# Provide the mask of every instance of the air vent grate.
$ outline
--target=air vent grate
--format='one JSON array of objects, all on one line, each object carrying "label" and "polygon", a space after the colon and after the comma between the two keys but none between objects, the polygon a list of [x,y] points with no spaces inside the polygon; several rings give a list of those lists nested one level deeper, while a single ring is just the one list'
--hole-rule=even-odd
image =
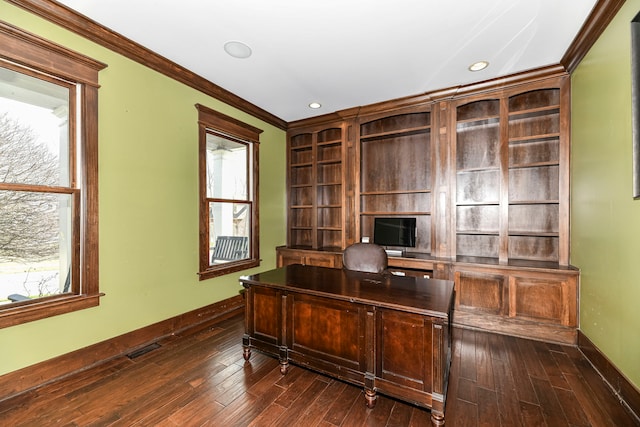
[{"label": "air vent grate", "polygon": [[126,355],[130,359],[134,359],[161,347],[161,345],[157,343],[153,343],[148,345],[134,351]]}]

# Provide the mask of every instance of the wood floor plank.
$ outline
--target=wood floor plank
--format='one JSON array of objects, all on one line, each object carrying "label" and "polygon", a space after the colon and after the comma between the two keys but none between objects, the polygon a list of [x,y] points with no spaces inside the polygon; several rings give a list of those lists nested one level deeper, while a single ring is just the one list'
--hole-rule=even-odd
[{"label": "wood floor plank", "polygon": [[[411,420],[409,426],[410,427],[431,427],[431,413],[422,409],[418,408],[414,408],[412,412]],[[459,424],[451,423],[448,425],[461,425]]]},{"label": "wood floor plank", "polygon": [[477,387],[477,404],[478,420],[477,425],[480,427],[493,427],[500,426],[500,417],[498,407],[498,402],[497,393],[493,390],[488,390],[482,387]]},{"label": "wood floor plank", "polygon": [[213,426],[246,426],[249,424],[271,405],[275,402],[275,401],[283,392],[282,388],[274,384],[274,386],[261,395],[256,397],[246,393],[239,397],[221,411],[214,417],[208,421]]},{"label": "wood floor plank", "polygon": [[535,341],[522,339],[515,339],[519,349],[519,356],[526,367],[529,376],[533,378],[539,378],[544,380],[548,379],[542,363],[539,358],[537,349],[539,348],[539,344]]},{"label": "wood floor plank", "polygon": [[492,368],[490,343],[489,338],[489,334],[477,334],[476,339],[476,350],[477,382],[477,386],[490,390],[495,390],[494,374]]},{"label": "wood floor plank", "polygon": [[476,345],[475,341],[476,333],[470,330],[463,330],[460,345],[460,377],[475,381],[477,380],[476,351]]},{"label": "wood floor plank", "polygon": [[302,372],[297,378],[275,402],[288,409],[293,403],[314,381],[317,375],[316,373],[297,367],[292,367],[291,370],[298,370]]},{"label": "wood floor plank", "polygon": [[591,426],[606,427],[615,427],[615,426],[606,414],[603,408],[599,408],[600,404],[593,394],[593,392],[589,387],[585,380],[580,376],[572,374],[564,374],[573,391]]},{"label": "wood floor plank", "polygon": [[536,346],[535,350],[538,355],[538,357],[542,363],[546,376],[553,387],[560,388],[567,390],[571,389],[565,378],[561,369],[557,363],[553,353],[547,346],[540,345]]},{"label": "wood floor plank", "polygon": [[516,392],[519,400],[534,404],[538,404],[538,397],[531,381],[533,376],[543,376],[546,380],[546,375],[537,368],[538,360],[527,352],[533,351],[531,347],[524,346],[524,353],[522,348],[523,344],[518,344],[523,341],[522,339],[511,337],[504,337],[508,363],[515,386]]},{"label": "wood floor plank", "polygon": [[456,394],[458,398],[467,402],[473,403],[477,403],[477,382],[470,380],[466,378],[459,378],[457,383],[458,385],[457,393]]},{"label": "wood floor plank", "polygon": [[362,427],[365,423],[367,419],[369,410],[365,404],[363,394],[361,391],[359,396],[354,405],[352,405],[350,410],[341,424],[340,423],[341,427]]},{"label": "wood floor plank", "polygon": [[527,427],[547,427],[544,415],[540,406],[536,404],[532,404],[527,402],[521,402],[520,404],[521,408],[522,420],[523,425]]},{"label": "wood floor plank", "polygon": [[564,388],[558,388],[554,387],[555,392],[566,418],[571,426],[580,427],[586,427],[590,425],[585,414],[572,390]]},{"label": "wood floor plank", "polygon": [[586,358],[582,357],[579,362],[579,368],[590,389],[592,390],[599,404],[599,407],[606,413],[608,418],[614,425],[619,426],[633,425],[634,421],[626,410],[620,405],[611,405],[607,402],[617,398],[613,392],[602,379],[602,378],[592,367]]},{"label": "wood floor plank", "polygon": [[405,427],[409,425],[411,420],[412,414],[412,409],[409,405],[395,404],[388,420],[386,427]]},{"label": "wood floor plank", "polygon": [[273,425],[287,410],[287,409],[276,403],[272,403],[265,409],[255,418],[248,425],[248,427],[264,427]]},{"label": "wood floor plank", "polygon": [[536,393],[539,397],[540,404],[547,426],[552,427],[567,427],[568,423],[554,390],[548,380],[535,377],[532,380]]},{"label": "wood floor plank", "polygon": [[344,389],[340,394],[336,400],[330,407],[323,420],[335,426],[340,426],[353,406],[360,402],[361,399],[365,399],[361,396],[361,392],[358,388],[350,386]]},{"label": "wood floor plank", "polygon": [[[299,393],[297,397],[286,410],[272,425],[275,427],[288,427],[291,425],[306,425],[299,421],[303,416],[308,408],[312,406],[313,404],[328,386],[327,382],[321,380],[314,375],[313,381],[304,391]],[[279,404],[280,398],[276,400],[276,404]],[[295,388],[293,385],[290,390]],[[288,393],[286,392],[280,397]]]},{"label": "wood floor plank", "polygon": [[492,359],[494,373],[496,380],[496,387],[498,406],[500,417],[500,423],[505,426],[521,426],[520,405],[517,397],[516,388],[511,374],[511,370],[505,360],[497,359]]},{"label": "wood floor plank", "polygon": [[[395,404],[395,400],[386,397],[382,395],[379,395],[375,406],[373,409],[367,409],[367,417],[364,424],[367,425],[382,426],[386,426],[391,415],[391,413]],[[362,401],[362,405],[366,407],[365,403]]]},{"label": "wood floor plank", "polygon": [[[277,357],[254,352],[248,363],[242,357],[243,316],[236,316],[220,322],[199,327],[159,341],[160,347],[134,359],[119,357],[56,382],[9,399],[0,400],[0,426],[23,427],[45,426],[174,427],[266,426],[341,427],[355,426],[424,427],[431,425],[429,411],[380,394],[375,409],[366,408],[363,389],[293,365],[287,375],[281,375]],[[483,332],[453,328],[452,358],[445,411],[446,426],[475,426],[508,427],[521,426],[622,427],[639,425],[626,411],[615,395],[576,347],[545,343]]]},{"label": "wood floor plank", "polygon": [[336,400],[341,393],[347,386],[345,383],[335,380],[331,380],[327,386],[313,403],[308,408],[298,422],[302,426],[314,426],[320,424],[331,406]]}]

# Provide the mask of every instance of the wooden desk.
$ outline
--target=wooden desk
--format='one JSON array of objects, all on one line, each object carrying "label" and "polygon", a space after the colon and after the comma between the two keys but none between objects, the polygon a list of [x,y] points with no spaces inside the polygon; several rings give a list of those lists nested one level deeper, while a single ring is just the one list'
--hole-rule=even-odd
[{"label": "wooden desk", "polygon": [[374,407],[378,392],[431,409],[433,425],[443,425],[446,393],[451,356],[450,324],[453,301],[453,282],[449,281],[354,272],[338,269],[295,264],[239,279],[246,290],[246,332],[243,338],[245,360],[249,360],[252,348],[279,357],[281,372],[285,375],[291,362],[364,387],[367,406]]}]

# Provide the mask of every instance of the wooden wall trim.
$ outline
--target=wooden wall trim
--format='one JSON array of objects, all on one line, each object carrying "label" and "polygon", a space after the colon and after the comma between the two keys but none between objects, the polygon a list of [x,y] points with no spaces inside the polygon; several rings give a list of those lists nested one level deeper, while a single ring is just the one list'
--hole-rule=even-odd
[{"label": "wooden wall trim", "polygon": [[633,414],[640,424],[640,390],[631,383],[618,369],[580,329],[578,332],[578,346],[581,351],[589,361]]},{"label": "wooden wall trim", "polygon": [[288,124],[283,120],[242,98],[156,53],[129,39],[109,29],[63,5],[52,0],[5,0],[8,2],[24,9],[38,16],[63,27],[92,41],[186,85],[202,92],[285,131]]},{"label": "wooden wall trim", "polygon": [[599,0],[559,64],[508,76],[462,86],[457,86],[361,107],[356,107],[320,116],[288,123],[272,114],[179,65],[59,3],[52,0],[5,0],[11,3],[110,49],[165,75],[256,117],[272,125],[284,130],[343,118],[382,110],[398,108],[455,97],[477,91],[481,92],[526,81],[532,78],[536,79],[559,72],[572,73],[604,30],[624,3],[624,0]]},{"label": "wooden wall trim", "polygon": [[579,32],[566,52],[560,62],[569,73],[572,73],[615,16],[624,3],[624,0],[599,0],[595,6]]},{"label": "wooden wall trim", "polygon": [[240,295],[200,308],[92,345],[13,372],[0,376],[0,402],[30,390],[63,378],[119,356],[124,355],[169,335],[176,334],[209,322],[218,321],[239,313],[243,312],[245,305],[243,295]]},{"label": "wooden wall trim", "polygon": [[493,91],[542,80],[566,76],[567,72],[563,66],[556,64],[509,75],[463,85],[454,86],[425,93],[381,102],[364,106],[355,107],[305,119],[289,122],[288,130],[314,125],[319,125],[347,118],[356,118],[382,112],[387,113],[391,111],[432,103],[454,99],[472,94],[476,94]]}]

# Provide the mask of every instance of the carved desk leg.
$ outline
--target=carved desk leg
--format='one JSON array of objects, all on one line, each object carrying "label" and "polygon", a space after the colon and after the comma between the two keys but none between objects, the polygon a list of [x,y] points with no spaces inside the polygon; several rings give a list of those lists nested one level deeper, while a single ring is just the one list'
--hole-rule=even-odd
[{"label": "carved desk leg", "polygon": [[280,367],[280,371],[282,375],[283,375],[287,374],[289,365],[288,358],[288,351],[287,347],[281,345],[280,350],[279,359]]},{"label": "carved desk leg", "polygon": [[375,407],[377,399],[377,395],[375,390],[371,389],[365,389],[365,395],[366,405],[369,409],[373,409]]},{"label": "carved desk leg", "polygon": [[251,355],[250,340],[248,335],[244,335],[246,336],[243,336],[243,357],[245,361],[249,361]]},{"label": "carved desk leg", "polygon": [[[364,389],[366,402],[366,406],[371,409],[375,407],[377,398],[377,394],[375,386],[375,376],[371,373],[366,373],[364,377]],[[373,360],[373,357],[370,358]]]},{"label": "carved desk leg", "polygon": [[431,416],[431,422],[432,426],[437,427],[444,426],[445,424],[444,414],[439,412],[433,411],[432,409]]}]

